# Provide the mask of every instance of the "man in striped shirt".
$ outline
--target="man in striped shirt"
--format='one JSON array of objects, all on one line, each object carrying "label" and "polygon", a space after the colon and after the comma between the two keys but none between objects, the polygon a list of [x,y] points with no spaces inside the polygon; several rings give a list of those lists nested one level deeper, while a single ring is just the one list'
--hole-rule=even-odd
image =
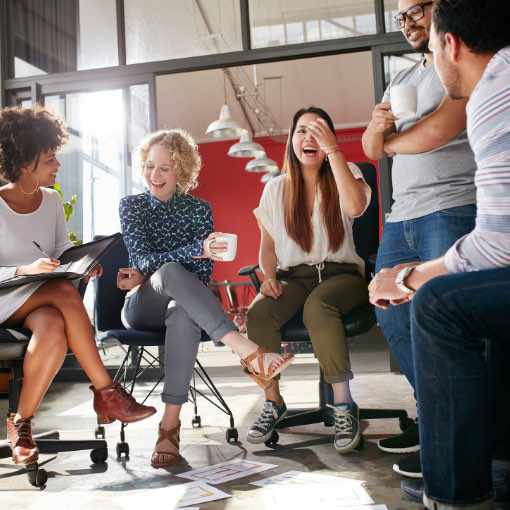
[{"label": "man in striped shirt", "polygon": [[[477,216],[475,229],[455,243],[444,257],[412,267],[382,270],[370,285],[371,300],[377,307],[395,305],[413,298],[411,315],[412,341],[417,394],[420,413],[420,435],[424,484],[423,502],[428,509],[490,509],[492,496],[491,465],[494,435],[487,364],[484,360],[483,339],[508,348],[510,319],[510,29],[510,2],[498,0],[436,0],[430,43],[436,67],[445,88],[452,98],[470,97],[467,107],[468,137],[476,158]],[[501,401],[497,405],[507,407],[509,402]]]}]

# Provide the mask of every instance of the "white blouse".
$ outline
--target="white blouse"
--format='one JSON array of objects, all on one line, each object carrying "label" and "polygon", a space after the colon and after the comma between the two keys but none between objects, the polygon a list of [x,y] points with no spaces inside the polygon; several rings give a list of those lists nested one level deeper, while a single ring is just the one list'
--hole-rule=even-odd
[{"label": "white blouse", "polygon": [[[345,234],[344,239],[339,249],[334,252],[330,251],[326,226],[322,220],[320,207],[321,203],[321,195],[318,190],[314,204],[312,218],[313,241],[311,250],[308,254],[293,240],[289,236],[285,227],[283,200],[284,187],[287,177],[283,175],[269,181],[266,185],[262,194],[259,205],[254,211],[256,217],[272,238],[274,242],[278,268],[284,270],[301,264],[316,265],[324,262],[351,263],[358,266],[360,274],[364,275],[365,267],[363,259],[356,253],[352,230],[353,220],[344,210],[340,201],[342,220]],[[364,180],[361,170],[354,164],[349,162],[348,165],[354,177],[364,182],[366,199],[366,204],[360,216],[364,213],[371,200],[371,190]]]},{"label": "white blouse", "polygon": [[[18,266],[29,264],[44,256],[35,246],[32,241],[36,241],[46,253],[53,257],[57,258],[67,249],[73,246],[68,237],[62,203],[57,192],[47,188],[41,188],[43,194],[41,203],[38,209],[31,213],[16,213],[0,196],[0,281],[13,277]],[[0,290],[0,324],[12,315],[44,282],[39,282],[16,287]]]}]

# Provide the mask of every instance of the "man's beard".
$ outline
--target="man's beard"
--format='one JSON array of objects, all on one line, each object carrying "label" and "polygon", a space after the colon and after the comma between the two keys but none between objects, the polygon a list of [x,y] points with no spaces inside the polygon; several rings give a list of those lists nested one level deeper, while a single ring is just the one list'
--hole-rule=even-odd
[{"label": "man's beard", "polygon": [[416,48],[416,52],[417,51],[421,53],[430,53],[429,44],[429,39],[428,39],[424,41],[423,42],[420,46]]}]

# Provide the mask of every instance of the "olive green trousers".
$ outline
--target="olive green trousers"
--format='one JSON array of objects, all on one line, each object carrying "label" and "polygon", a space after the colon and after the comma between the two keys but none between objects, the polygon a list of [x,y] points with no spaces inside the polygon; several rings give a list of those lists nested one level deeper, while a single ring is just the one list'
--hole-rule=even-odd
[{"label": "olive green trousers", "polygon": [[368,303],[368,295],[367,284],[353,264],[325,263],[321,272],[316,266],[300,265],[278,272],[277,279],[283,283],[283,294],[277,299],[264,296],[259,293],[250,306],[247,317],[247,331],[249,339],[270,352],[280,352],[282,339],[279,329],[301,309],[303,309],[303,321],[308,331],[315,355],[323,371],[325,381],[331,384],[345,381],[353,378],[351,369],[349,353],[342,321],[342,316],[363,303]]}]

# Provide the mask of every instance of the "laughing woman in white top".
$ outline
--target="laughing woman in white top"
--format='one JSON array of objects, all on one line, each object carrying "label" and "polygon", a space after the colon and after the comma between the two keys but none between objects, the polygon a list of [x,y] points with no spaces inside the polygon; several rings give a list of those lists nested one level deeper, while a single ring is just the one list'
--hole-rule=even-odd
[{"label": "laughing woman in white top", "polygon": [[[335,403],[331,410],[335,420],[335,449],[342,453],[350,451],[360,442],[359,413],[350,393],[349,380],[353,377],[350,366],[349,356],[341,316],[369,299],[364,276],[364,263],[356,253],[352,231],[353,219],[363,214],[371,199],[370,187],[366,184],[358,167],[346,161],[337,143],[333,122],[327,113],[320,108],[311,107],[298,111],[294,116],[287,143],[283,175],[270,181],[264,190],[259,206],[255,211],[261,233],[259,264],[264,277],[260,293],[253,302],[248,313],[247,327],[249,338],[268,351],[275,352],[281,347],[280,327],[304,306],[303,317],[317,358],[323,371],[326,382],[332,385]],[[278,380],[274,380],[265,391],[266,402],[260,414],[248,432],[248,442],[261,443],[269,439],[277,423],[286,414],[286,406],[280,393]]]},{"label": "laughing woman in white top", "polygon": [[[93,385],[94,405],[100,423],[109,423],[115,419],[131,422],[146,418],[155,412],[155,408],[138,404],[118,385],[113,383],[98,354],[90,321],[78,292],[68,280],[56,279],[0,290],[0,328],[25,327],[32,333],[24,360],[24,379],[17,410],[7,417],[7,430],[14,463],[29,464],[38,460],[38,448],[31,434],[31,420],[70,348]],[[68,238],[62,206],[57,192],[46,187],[54,184],[60,166],[55,153],[66,141],[67,134],[62,122],[43,108],[7,108],[0,111],[0,173],[8,183],[0,188],[0,281],[21,275],[53,272],[59,265],[58,257],[71,245]],[[97,275],[99,271],[95,268],[89,276]]]}]

